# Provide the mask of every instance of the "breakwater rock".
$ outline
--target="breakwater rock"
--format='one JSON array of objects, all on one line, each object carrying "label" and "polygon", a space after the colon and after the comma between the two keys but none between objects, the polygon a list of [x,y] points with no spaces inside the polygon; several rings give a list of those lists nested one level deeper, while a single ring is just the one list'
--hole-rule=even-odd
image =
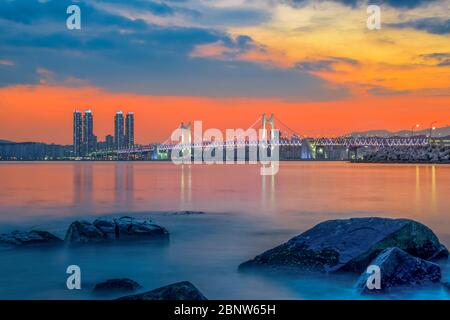
[{"label": "breakwater rock", "polygon": [[389,162],[396,163],[400,162],[409,163],[450,163],[450,146],[429,145],[431,146],[419,147],[406,147],[402,146],[398,147],[385,147],[364,156],[362,162],[371,162],[375,163],[380,162],[384,163]]}]

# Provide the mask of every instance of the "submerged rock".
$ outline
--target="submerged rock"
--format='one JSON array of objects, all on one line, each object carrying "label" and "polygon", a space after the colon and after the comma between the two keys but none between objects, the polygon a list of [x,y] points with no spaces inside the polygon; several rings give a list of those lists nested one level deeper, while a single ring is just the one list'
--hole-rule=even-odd
[{"label": "submerged rock", "polygon": [[172,284],[140,294],[132,295],[119,298],[119,300],[192,300],[207,300],[207,298],[190,282],[185,281]]},{"label": "submerged rock", "polygon": [[93,290],[94,294],[111,294],[120,293],[133,292],[143,287],[140,284],[133,280],[125,278],[119,279],[110,279],[106,281],[96,284]]},{"label": "submerged rock", "polygon": [[157,225],[151,223],[151,221],[134,219],[135,218],[125,216],[114,220],[116,227],[116,239],[125,240],[147,239],[152,238],[159,238],[168,236],[168,231],[164,228]]},{"label": "submerged rock", "polygon": [[449,281],[446,281],[442,282],[442,284],[443,285],[445,289],[450,290],[450,282]]},{"label": "submerged rock", "polygon": [[274,271],[308,271],[331,272],[344,271],[361,273],[372,260],[385,249],[391,247],[397,247],[414,256],[424,259],[434,259],[448,257],[448,250],[439,241],[435,234],[426,226],[413,220],[403,219],[373,218],[352,218],[354,219],[331,220],[320,223],[311,229],[281,245],[265,252],[251,260],[239,265],[239,270],[262,269]]},{"label": "submerged rock", "polygon": [[369,289],[367,286],[367,280],[370,274],[364,272],[358,280],[356,286],[359,291],[364,294],[369,294],[386,293],[397,287],[412,286],[422,285],[422,284],[439,282],[441,278],[441,270],[438,264],[433,263],[413,256],[398,248],[388,248],[383,251],[369,264],[380,267],[380,289]]},{"label": "submerged rock", "polygon": [[94,221],[93,224],[98,230],[102,233],[103,237],[109,240],[114,240],[116,237],[116,225],[113,219],[107,219],[99,218]]},{"label": "submerged rock", "polygon": [[180,211],[170,212],[166,214],[175,215],[202,215],[206,214],[205,212],[201,211],[192,211],[187,210],[183,211]]},{"label": "submerged rock", "polygon": [[69,227],[66,233],[65,241],[71,243],[85,243],[102,242],[107,239],[105,235],[101,230],[91,223],[86,221],[74,221]]},{"label": "submerged rock", "polygon": [[33,230],[31,231],[14,231],[10,233],[0,235],[0,244],[18,246],[41,245],[58,245],[63,243],[63,240],[50,233],[46,231]]},{"label": "submerged rock", "polygon": [[74,221],[69,227],[66,234],[65,241],[72,244],[80,243],[92,243],[123,240],[136,240],[159,239],[168,239],[169,233],[166,229],[160,226],[153,224],[148,220],[141,220],[126,216],[115,219],[97,219],[92,223],[85,221]]}]

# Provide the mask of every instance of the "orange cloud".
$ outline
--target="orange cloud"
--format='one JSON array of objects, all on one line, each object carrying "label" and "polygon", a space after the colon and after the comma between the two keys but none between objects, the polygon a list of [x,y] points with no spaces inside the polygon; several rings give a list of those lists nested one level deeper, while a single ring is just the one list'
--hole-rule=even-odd
[{"label": "orange cloud", "polygon": [[267,66],[275,66],[281,68],[289,68],[294,67],[295,63],[286,59],[286,55],[281,51],[270,49],[256,43],[252,43],[249,47],[242,49],[238,47],[227,47],[223,41],[217,41],[217,42],[199,45],[196,46],[189,56],[193,57],[206,58],[211,58],[219,60],[229,60],[253,62],[260,63]]}]

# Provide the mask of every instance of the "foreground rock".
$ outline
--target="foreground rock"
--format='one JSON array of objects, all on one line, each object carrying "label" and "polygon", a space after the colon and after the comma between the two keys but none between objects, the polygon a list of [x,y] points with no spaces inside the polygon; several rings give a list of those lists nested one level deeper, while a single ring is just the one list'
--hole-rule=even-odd
[{"label": "foreground rock", "polygon": [[74,221],[69,227],[65,237],[65,241],[71,243],[75,243],[102,242],[106,240],[106,236],[103,232],[90,222],[84,221]]},{"label": "foreground rock", "polygon": [[116,239],[123,240],[134,240],[156,238],[167,237],[169,233],[166,229],[157,225],[153,224],[148,220],[138,220],[131,217],[122,217],[114,220],[115,223]]},{"label": "foreground rock", "polygon": [[201,211],[194,211],[184,210],[186,211],[181,211],[169,212],[165,214],[172,215],[202,215],[206,214],[205,212]]},{"label": "foreground rock", "polygon": [[372,261],[369,265],[374,265],[380,267],[380,289],[369,289],[367,286],[367,280],[370,275],[364,272],[357,282],[356,286],[359,291],[364,294],[369,294],[386,293],[397,287],[414,286],[430,283],[435,283],[440,281],[441,277],[441,270],[439,265],[413,256],[398,248],[388,248],[381,252],[379,256]]},{"label": "foreground rock", "polygon": [[125,278],[121,279],[112,279],[96,284],[93,290],[94,294],[111,294],[122,293],[133,292],[143,287],[140,284],[133,280]]},{"label": "foreground rock", "polygon": [[208,300],[192,283],[185,281],[183,282],[179,282],[150,291],[140,294],[132,295],[119,298],[119,300],[191,300],[189,301],[198,300]]},{"label": "foreground rock", "polygon": [[65,241],[72,244],[93,243],[112,241],[147,240],[154,239],[165,240],[169,238],[169,232],[164,228],[158,225],[152,224],[150,220],[144,220],[136,219],[132,217],[125,216],[117,219],[97,219],[92,223],[85,221],[76,221],[71,224],[68,229],[65,237]]},{"label": "foreground rock", "polygon": [[443,285],[445,289],[450,290],[450,282],[449,281],[446,281],[442,282],[442,284]]},{"label": "foreground rock", "polygon": [[44,245],[59,245],[63,243],[62,239],[61,239],[50,233],[45,231],[34,230],[32,231],[14,231],[10,233],[0,235],[0,244],[6,245],[19,246]]},{"label": "foreground rock", "polygon": [[360,273],[367,267],[369,263],[385,249],[391,247],[397,247],[414,256],[427,260],[448,257],[448,251],[439,241],[435,234],[426,226],[413,220],[403,219],[371,218],[356,218],[343,220],[331,220],[320,223],[311,229],[281,245],[265,252],[251,260],[239,265],[239,270],[262,269],[273,271],[308,271],[331,272],[343,271]]}]

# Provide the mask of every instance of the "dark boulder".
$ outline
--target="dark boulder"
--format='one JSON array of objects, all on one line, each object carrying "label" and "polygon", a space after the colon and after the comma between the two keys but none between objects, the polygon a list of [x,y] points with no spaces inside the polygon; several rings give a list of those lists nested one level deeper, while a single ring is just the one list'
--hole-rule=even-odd
[{"label": "dark boulder", "polygon": [[99,218],[94,221],[93,224],[103,235],[103,237],[109,240],[113,240],[116,239],[116,225],[114,221],[115,220],[109,219]]},{"label": "dark boulder", "polygon": [[93,243],[102,242],[108,239],[103,232],[93,224],[89,222],[85,221],[74,221],[69,227],[66,233],[65,241],[69,243],[80,243],[78,244],[87,243]]},{"label": "dark boulder", "polygon": [[184,211],[180,211],[170,212],[166,214],[175,215],[203,215],[206,213],[202,211],[192,211],[186,210]]},{"label": "dark boulder", "polygon": [[443,285],[445,289],[450,290],[450,282],[448,281],[443,281],[442,284]]},{"label": "dark boulder", "polygon": [[10,233],[0,235],[0,244],[7,245],[19,246],[42,245],[58,245],[63,243],[62,239],[61,239],[50,233],[46,231],[33,230],[31,231],[14,231]]},{"label": "dark boulder", "polygon": [[429,260],[439,258],[448,257],[448,251],[439,241],[435,234],[426,226],[413,220],[403,219],[373,218],[355,218],[342,220],[329,220],[319,224],[300,235],[279,246],[265,252],[251,260],[240,265],[239,269],[243,271],[253,269],[263,269],[271,271],[309,271],[332,272],[343,271],[361,273],[371,261],[385,249],[391,247],[397,247],[416,257]]},{"label": "dark boulder", "polygon": [[192,300],[190,301],[199,300],[207,300],[205,296],[192,284],[189,282],[185,281],[176,283],[156,289],[140,294],[132,295],[119,298],[119,300]]},{"label": "dark boulder", "polygon": [[367,281],[371,274],[365,272],[361,275],[356,284],[356,288],[363,294],[369,294],[386,293],[397,287],[407,287],[439,282],[441,278],[441,270],[438,264],[415,257],[398,248],[388,248],[383,251],[369,264],[380,268],[380,288],[369,289],[367,285]]},{"label": "dark boulder", "polygon": [[144,239],[159,238],[163,238],[168,236],[168,231],[164,228],[154,224],[147,220],[140,220],[130,217],[125,216],[114,220],[116,227],[116,238],[122,240],[131,240]]},{"label": "dark boulder", "polygon": [[143,287],[140,284],[133,280],[125,278],[120,279],[112,279],[96,284],[93,290],[94,294],[111,294],[122,293],[133,292]]},{"label": "dark boulder", "polygon": [[142,220],[129,217],[122,217],[115,219],[106,219],[102,218],[96,220],[92,223],[84,221],[75,221],[70,225],[65,238],[66,242],[74,244],[91,243],[128,240],[139,240],[156,239],[167,240],[169,237],[169,232],[163,227],[153,224],[148,220]]}]

